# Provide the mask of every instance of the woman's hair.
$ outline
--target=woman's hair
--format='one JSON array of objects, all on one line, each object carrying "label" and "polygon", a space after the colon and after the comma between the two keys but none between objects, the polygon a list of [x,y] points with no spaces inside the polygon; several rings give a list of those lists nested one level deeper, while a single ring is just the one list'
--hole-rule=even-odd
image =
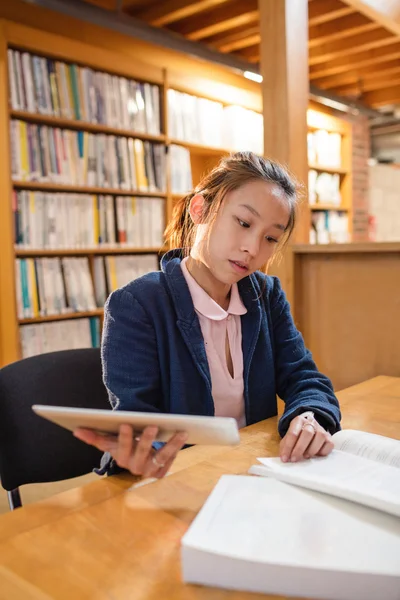
[{"label": "woman's hair", "polygon": [[278,186],[284,194],[290,213],[289,221],[285,233],[283,244],[287,242],[295,226],[298,200],[297,191],[297,184],[284,167],[273,161],[266,159],[251,152],[237,152],[222,158],[218,165],[207,174],[203,178],[193,191],[179,200],[174,207],[172,218],[165,231],[166,239],[172,248],[181,248],[187,251],[193,246],[196,227],[191,218],[189,211],[190,202],[195,195],[200,193],[204,198],[204,205],[202,219],[202,223],[213,222],[223,200],[227,193],[238,188],[251,181],[263,181]]}]

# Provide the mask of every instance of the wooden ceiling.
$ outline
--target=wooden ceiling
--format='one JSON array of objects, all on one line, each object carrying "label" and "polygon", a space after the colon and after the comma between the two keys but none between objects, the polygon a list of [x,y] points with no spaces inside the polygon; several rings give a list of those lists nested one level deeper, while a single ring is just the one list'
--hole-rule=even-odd
[{"label": "wooden ceiling", "polygon": [[[400,104],[400,0],[309,0],[309,66],[310,82],[314,85],[337,95],[360,101],[373,108],[384,108]],[[188,39],[206,44],[223,53],[229,53],[256,64],[259,60],[259,15],[256,0],[86,0],[108,10],[119,9],[154,26],[163,28],[182,35]]]}]

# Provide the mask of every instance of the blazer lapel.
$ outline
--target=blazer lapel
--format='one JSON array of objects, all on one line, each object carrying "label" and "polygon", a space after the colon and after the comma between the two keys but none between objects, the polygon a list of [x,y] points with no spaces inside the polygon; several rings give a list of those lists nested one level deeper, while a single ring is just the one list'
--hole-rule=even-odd
[{"label": "blazer lapel", "polygon": [[247,422],[250,422],[250,414],[251,410],[249,392],[249,376],[251,364],[255,348],[260,332],[262,316],[262,311],[260,299],[261,291],[255,279],[250,276],[245,278],[238,283],[239,292],[242,300],[247,309],[247,313],[241,316],[242,334],[243,365],[244,391],[246,414]]},{"label": "blazer lapel", "polygon": [[172,297],[177,315],[177,325],[199,372],[205,383],[209,392],[212,405],[212,410],[211,414],[214,414],[214,407],[211,394],[211,379],[204,341],[198,317],[195,311],[189,289],[187,285],[180,266],[182,255],[181,251],[171,251],[164,256],[161,263],[162,269],[166,273],[166,278]]}]

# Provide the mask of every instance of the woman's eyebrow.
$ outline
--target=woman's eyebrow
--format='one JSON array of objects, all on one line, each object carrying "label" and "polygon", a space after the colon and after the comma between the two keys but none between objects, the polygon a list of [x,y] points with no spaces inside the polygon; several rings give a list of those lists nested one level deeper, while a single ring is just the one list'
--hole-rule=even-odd
[{"label": "woman's eyebrow", "polygon": [[244,204],[240,204],[239,206],[243,207],[247,209],[255,215],[256,217],[261,218],[261,216],[256,209],[251,206],[252,205]]},{"label": "woman's eyebrow", "polygon": [[[257,217],[260,218],[261,218],[261,216],[255,208],[250,205],[246,204],[240,204],[239,206],[246,208],[248,210]],[[275,224],[271,226],[285,232],[287,227],[281,224]]]}]

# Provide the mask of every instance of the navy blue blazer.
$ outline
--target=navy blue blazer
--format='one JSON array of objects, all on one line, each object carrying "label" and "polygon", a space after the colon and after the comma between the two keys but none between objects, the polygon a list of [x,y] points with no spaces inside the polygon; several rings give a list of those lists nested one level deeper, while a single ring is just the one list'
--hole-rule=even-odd
[{"label": "navy blue blazer", "polygon": [[[201,329],[191,296],[180,266],[182,256],[180,250],[172,250],[161,259],[161,271],[150,273],[113,292],[106,303],[102,345],[103,375],[113,408],[118,410],[149,411],[196,415],[214,415],[210,373]],[[318,421],[332,433],[340,429],[340,410],[330,380],[319,372],[291,316],[289,304],[277,278],[257,272],[239,281],[238,288],[247,313],[241,316],[244,371],[244,395],[247,426],[277,414],[277,394],[285,403],[285,410],[278,427],[281,437],[285,434],[292,419],[305,410],[313,410]]]}]

